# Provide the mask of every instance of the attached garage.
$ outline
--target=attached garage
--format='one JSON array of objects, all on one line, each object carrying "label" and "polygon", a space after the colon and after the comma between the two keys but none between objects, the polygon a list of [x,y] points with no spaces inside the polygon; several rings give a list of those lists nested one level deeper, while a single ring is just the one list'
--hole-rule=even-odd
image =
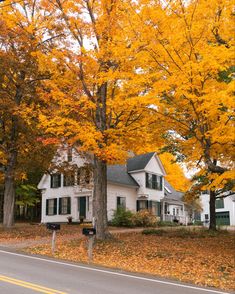
[{"label": "attached garage", "polygon": [[230,218],[229,211],[225,211],[227,212],[216,212],[216,224],[219,225],[230,225]]}]

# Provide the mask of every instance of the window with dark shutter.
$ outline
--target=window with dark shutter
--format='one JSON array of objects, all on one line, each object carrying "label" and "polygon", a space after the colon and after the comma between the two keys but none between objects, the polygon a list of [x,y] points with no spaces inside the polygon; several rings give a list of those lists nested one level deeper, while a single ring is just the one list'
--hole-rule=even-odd
[{"label": "window with dark shutter", "polygon": [[61,174],[55,173],[57,174],[52,174],[51,177],[51,188],[56,188],[61,187]]},{"label": "window with dark shutter", "polygon": [[75,185],[75,175],[73,171],[69,172],[68,172],[64,174],[64,178],[63,185],[64,187],[73,186]]},{"label": "window with dark shutter", "polygon": [[52,215],[56,215],[57,213],[57,199],[55,198],[51,199],[47,199],[46,202],[46,215],[50,216]]},{"label": "window with dark shutter", "polygon": [[71,212],[71,198],[69,197],[61,197],[63,198],[59,198],[59,214],[61,215],[70,214]]},{"label": "window with dark shutter", "polygon": [[162,190],[162,176],[159,176],[155,174],[146,173],[146,187],[151,189],[158,190]]},{"label": "window with dark shutter", "polygon": [[118,196],[117,199],[117,209],[121,207],[122,208],[126,209],[126,197],[122,197]]}]

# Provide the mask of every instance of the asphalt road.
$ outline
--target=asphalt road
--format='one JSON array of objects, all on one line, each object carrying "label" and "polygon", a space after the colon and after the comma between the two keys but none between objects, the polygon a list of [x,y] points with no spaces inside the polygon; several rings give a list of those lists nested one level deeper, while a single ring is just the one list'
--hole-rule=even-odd
[{"label": "asphalt road", "polygon": [[141,275],[136,275],[124,272],[111,270],[104,268],[89,266],[61,261],[47,258],[21,254],[5,250],[0,248],[0,294],[29,294],[36,293],[59,294],[199,294],[232,293],[213,289],[197,287],[189,284],[183,284],[173,281],[155,278],[151,276]]}]

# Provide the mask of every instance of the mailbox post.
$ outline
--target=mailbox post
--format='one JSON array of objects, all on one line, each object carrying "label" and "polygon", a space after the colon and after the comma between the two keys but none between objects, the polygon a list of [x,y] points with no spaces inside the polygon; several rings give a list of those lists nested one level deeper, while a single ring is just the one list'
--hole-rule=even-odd
[{"label": "mailbox post", "polygon": [[94,228],[83,228],[82,232],[83,234],[84,235],[88,237],[88,262],[90,263],[92,261],[93,257],[93,250],[94,238],[96,234],[96,229]]},{"label": "mailbox post", "polygon": [[47,228],[48,229],[52,231],[52,253],[54,256],[55,249],[56,235],[56,231],[60,230],[60,224],[50,223],[48,223],[46,224]]}]

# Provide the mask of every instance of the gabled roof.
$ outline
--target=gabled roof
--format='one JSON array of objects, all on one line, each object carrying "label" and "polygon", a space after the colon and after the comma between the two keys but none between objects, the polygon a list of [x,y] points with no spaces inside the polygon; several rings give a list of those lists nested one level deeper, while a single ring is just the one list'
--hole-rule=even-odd
[{"label": "gabled roof", "polygon": [[138,183],[128,174],[126,165],[111,165],[107,167],[107,181],[110,182],[117,184],[124,185],[137,188],[139,187]]},{"label": "gabled roof", "polygon": [[133,158],[128,159],[127,164],[127,171],[129,172],[139,170],[143,170],[146,166],[155,153],[156,152],[150,152],[152,153],[148,153],[133,157]]},{"label": "gabled roof", "polygon": [[183,204],[182,198],[184,194],[184,193],[177,191],[171,186],[169,182],[165,179],[164,182],[165,189],[164,190],[164,196],[165,194],[164,200],[173,200],[178,202],[182,202]]}]

